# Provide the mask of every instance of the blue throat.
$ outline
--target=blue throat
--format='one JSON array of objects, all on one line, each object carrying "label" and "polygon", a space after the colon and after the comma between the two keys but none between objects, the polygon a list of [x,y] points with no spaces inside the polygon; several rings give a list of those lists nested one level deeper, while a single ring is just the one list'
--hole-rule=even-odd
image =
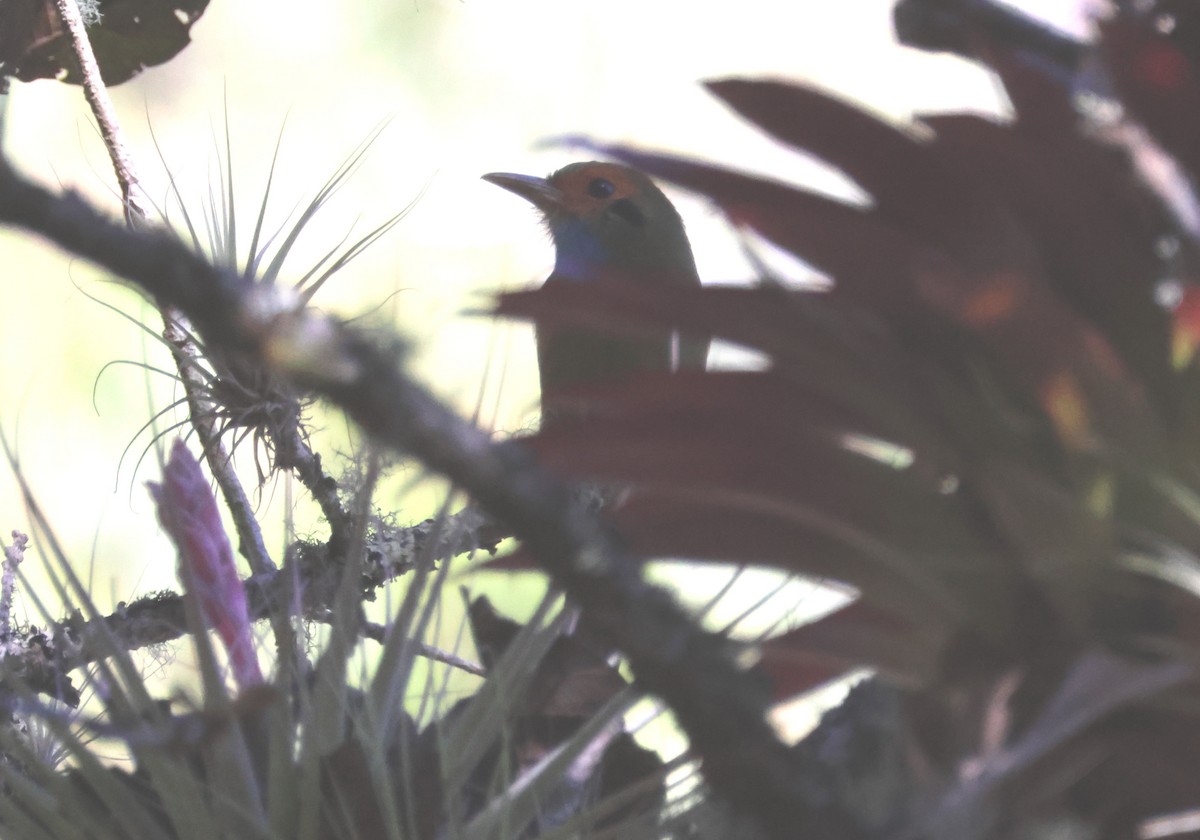
[{"label": "blue throat", "polygon": [[556,224],[552,229],[552,233],[556,249],[555,274],[570,280],[585,281],[590,279],[597,273],[597,269],[610,262],[611,254],[601,241],[581,219],[567,219]]}]

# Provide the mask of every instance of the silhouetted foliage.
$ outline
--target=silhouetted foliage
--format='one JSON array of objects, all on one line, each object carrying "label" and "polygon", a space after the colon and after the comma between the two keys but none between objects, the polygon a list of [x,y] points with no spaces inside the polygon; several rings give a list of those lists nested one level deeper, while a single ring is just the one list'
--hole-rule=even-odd
[{"label": "silhouetted foliage", "polygon": [[[175,56],[190,43],[190,29],[207,8],[208,0],[106,0],[102,3],[93,0],[90,4],[80,3],[88,23],[88,32],[104,82],[108,85],[117,85],[134,77],[147,67],[162,64]],[[0,7],[0,91],[10,76],[26,82],[38,79],[55,79],[72,84],[82,84],[78,62],[65,29],[55,9],[55,0],[10,0]]]},{"label": "silhouetted foliage", "polygon": [[[532,441],[543,461],[575,477],[628,484],[634,489],[614,517],[637,551],[655,555],[771,565],[852,585],[860,597],[841,611],[765,643],[762,663],[782,698],[867,666],[901,693],[870,758],[825,734],[830,727],[868,732],[850,705],[811,736],[831,745],[814,768],[813,782],[881,776],[837,800],[861,832],[938,837],[1044,836],[1067,824],[1091,837],[1134,837],[1147,821],[1200,806],[1196,681],[1200,515],[1195,300],[1200,71],[1194,9],[1187,3],[1138,4],[1101,23],[1096,44],[1070,43],[994,3],[945,1],[900,3],[902,34],[924,46],[956,51],[989,65],[1006,87],[1016,112],[1006,121],[958,113],[921,116],[912,128],[899,128],[831,95],[796,83],[731,79],[707,87],[732,110],[781,142],[840,167],[870,198],[855,206],[766,178],[634,147],[581,141],[589,148],[707,196],[737,225],[804,259],[833,280],[827,291],[709,286],[701,290],[629,288],[617,295],[582,284],[504,295],[497,310],[543,323],[710,334],[767,353],[768,370],[648,376],[574,394],[588,408]],[[1120,115],[1100,106],[1116,95]]]}]

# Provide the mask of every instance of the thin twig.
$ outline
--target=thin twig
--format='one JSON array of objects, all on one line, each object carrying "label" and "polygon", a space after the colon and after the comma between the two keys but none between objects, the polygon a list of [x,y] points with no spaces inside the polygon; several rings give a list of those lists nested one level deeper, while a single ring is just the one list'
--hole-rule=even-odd
[{"label": "thin twig", "polygon": [[284,469],[290,469],[317,503],[330,530],[330,551],[337,554],[349,547],[353,521],[351,513],[342,505],[339,497],[337,481],[323,469],[320,455],[314,452],[305,440],[298,426],[294,426],[275,437],[276,465]]},{"label": "thin twig", "polygon": [[[484,677],[488,674],[485,668],[480,664],[427,644],[420,642],[416,642],[418,655],[428,659],[446,664],[468,673],[478,676]],[[363,635],[382,644],[387,635],[389,628],[385,625],[373,622],[365,622],[363,628]]]},{"label": "thin twig", "polygon": [[187,401],[191,422],[202,445],[204,455],[229,509],[239,538],[239,550],[254,574],[261,574],[277,569],[265,546],[260,528],[242,484],[233,468],[232,459],[220,437],[216,422],[213,402],[205,396],[205,382],[200,368],[201,352],[195,341],[181,322],[183,315],[165,306],[161,311],[164,323],[163,335],[177,367]]},{"label": "thin twig", "polygon": [[146,214],[142,200],[143,191],[124,142],[115,107],[104,83],[76,0],[56,0],[57,9],[70,37],[74,52],[81,69],[83,92],[98,123],[105,146],[109,153],[121,191],[127,222],[131,224],[145,220]]},{"label": "thin twig", "polygon": [[[230,511],[239,537],[239,551],[247,560],[252,572],[260,574],[276,568],[265,547],[259,526],[241,482],[237,477],[214,420],[213,404],[206,397],[197,365],[202,353],[189,333],[184,315],[165,305],[159,309],[164,325],[164,335],[177,367],[187,399],[191,421],[202,444],[205,457]],[[57,0],[59,15],[67,29],[81,70],[84,94],[99,125],[104,144],[109,153],[121,191],[126,221],[132,227],[144,222],[146,214],[141,198],[143,192],[110,96],[104,83],[76,0]]]}]

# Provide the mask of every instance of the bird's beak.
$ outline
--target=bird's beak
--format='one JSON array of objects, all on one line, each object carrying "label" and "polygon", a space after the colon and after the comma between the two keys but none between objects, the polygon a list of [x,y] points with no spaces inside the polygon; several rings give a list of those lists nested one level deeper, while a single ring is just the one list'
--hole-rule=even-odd
[{"label": "bird's beak", "polygon": [[544,178],[510,173],[497,172],[483,175],[482,179],[505,189],[527,200],[544,213],[548,214],[561,209],[564,197],[561,191]]}]

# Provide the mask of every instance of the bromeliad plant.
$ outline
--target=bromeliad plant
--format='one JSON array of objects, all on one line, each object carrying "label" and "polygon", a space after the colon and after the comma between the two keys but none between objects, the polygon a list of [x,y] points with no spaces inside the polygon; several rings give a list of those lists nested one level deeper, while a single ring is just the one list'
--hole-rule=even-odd
[{"label": "bromeliad plant", "polygon": [[[449,563],[435,569],[433,547],[442,544],[443,516],[417,559],[405,596],[387,627],[368,624],[362,614],[364,552],[361,541],[347,553],[345,570],[327,607],[329,632],[320,656],[310,663],[304,651],[301,603],[310,598],[299,576],[265,594],[241,581],[208,481],[184,443],[175,442],[161,483],[150,484],[161,523],[179,552],[179,572],[187,592],[176,621],[192,640],[203,690],[199,698],[156,698],[109,618],[99,615],[67,558],[57,555],[55,583],[61,599],[79,604],[86,634],[69,654],[94,662],[86,680],[102,713],[70,714],[79,697],[36,687],[13,666],[26,660],[16,652],[7,656],[3,696],[13,722],[0,729],[0,825],[23,838],[95,837],[100,838],[382,838],[603,836],[658,837],[666,767],[622,730],[621,717],[637,696],[603,655],[561,632],[568,615],[551,592],[525,626],[505,620],[481,597],[470,604],[469,625],[484,666],[439,653],[421,640],[433,634]],[[418,666],[435,654],[442,662],[486,677],[473,695],[452,703],[445,673]],[[370,673],[353,666],[355,651],[370,640],[380,651]],[[275,646],[269,658],[252,618],[266,609]],[[42,542],[55,547],[48,525],[31,503]],[[105,753],[123,756],[133,769],[103,761]],[[49,729],[40,743],[30,735],[34,724]],[[62,645],[70,634],[59,631],[46,646]],[[260,657],[276,663],[266,680]],[[271,600],[253,607],[247,591]],[[49,704],[44,695],[66,696],[67,703]],[[226,653],[215,655],[211,630]],[[21,538],[13,546],[18,555],[28,544]]]},{"label": "bromeliad plant", "polygon": [[627,483],[637,489],[614,518],[638,552],[766,565],[853,585],[859,596],[850,606],[766,643],[761,659],[780,699],[867,666],[878,675],[796,753],[814,790],[811,828],[887,837],[1042,837],[1061,830],[1088,837],[1161,836],[1184,830],[1200,811],[1200,682],[1200,504],[1197,324],[1200,25],[1194,3],[1121,3],[1088,45],[1057,36],[994,3],[908,0],[896,7],[897,28],[911,44],[959,52],[992,68],[1013,102],[1011,120],[956,113],[921,116],[911,128],[898,127],[812,87],[772,81],[721,80],[707,86],[726,105],[777,140],[840,167],[870,198],[858,206],[721,166],[583,140],[592,149],[711,198],[734,224],[807,261],[833,280],[827,291],[791,291],[765,280],[758,288],[629,289],[617,296],[580,283],[506,295],[497,309],[544,324],[607,323],[622,331],[674,328],[750,346],[770,357],[768,370],[690,373],[580,391],[590,410],[540,433],[534,444],[543,461],[576,476]]}]

